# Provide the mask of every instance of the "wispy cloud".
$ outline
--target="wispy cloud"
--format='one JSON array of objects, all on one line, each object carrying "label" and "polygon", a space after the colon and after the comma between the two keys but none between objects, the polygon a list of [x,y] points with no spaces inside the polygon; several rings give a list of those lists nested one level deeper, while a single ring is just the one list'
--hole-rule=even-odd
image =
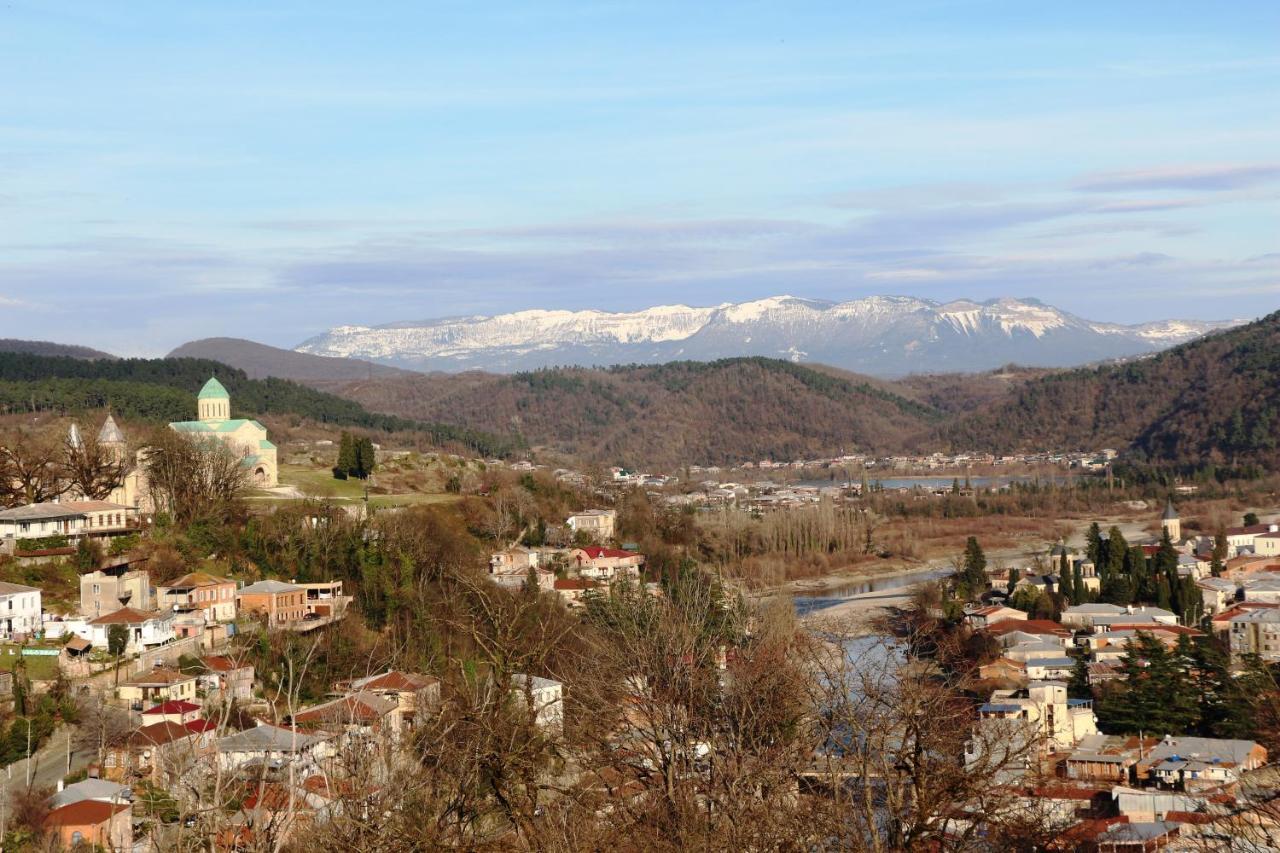
[{"label": "wispy cloud", "polygon": [[1262,163],[1243,165],[1190,165],[1131,171],[1105,172],[1084,176],[1075,183],[1075,189],[1087,192],[1114,192],[1140,190],[1190,190],[1212,192],[1244,189],[1280,180],[1280,164]]}]

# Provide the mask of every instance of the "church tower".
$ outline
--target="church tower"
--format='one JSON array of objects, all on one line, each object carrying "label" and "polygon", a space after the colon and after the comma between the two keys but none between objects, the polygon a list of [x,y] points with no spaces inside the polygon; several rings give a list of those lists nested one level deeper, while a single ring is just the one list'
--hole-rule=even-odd
[{"label": "church tower", "polygon": [[198,394],[198,420],[206,422],[215,422],[228,420],[230,413],[230,403],[229,394],[222,384],[215,378],[211,377]]},{"label": "church tower", "polygon": [[1162,518],[1162,528],[1166,532],[1173,543],[1179,543],[1181,540],[1181,533],[1180,518],[1170,498],[1167,502]]},{"label": "church tower", "polygon": [[112,416],[108,414],[97,436],[97,443],[102,447],[109,450],[117,461],[123,458],[126,448],[126,438]]}]

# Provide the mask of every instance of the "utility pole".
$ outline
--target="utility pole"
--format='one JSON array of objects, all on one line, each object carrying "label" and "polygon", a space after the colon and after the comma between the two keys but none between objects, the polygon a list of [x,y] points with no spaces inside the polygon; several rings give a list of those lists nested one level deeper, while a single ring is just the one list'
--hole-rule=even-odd
[{"label": "utility pole", "polygon": [[26,720],[27,736],[26,763],[26,787],[30,790],[31,782],[31,722],[29,718]]}]

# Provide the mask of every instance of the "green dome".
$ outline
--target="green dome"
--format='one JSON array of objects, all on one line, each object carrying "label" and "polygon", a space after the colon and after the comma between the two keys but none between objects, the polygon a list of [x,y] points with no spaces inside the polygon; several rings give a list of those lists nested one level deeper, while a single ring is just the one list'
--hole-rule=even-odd
[{"label": "green dome", "polygon": [[222,384],[215,378],[211,377],[198,394],[198,399],[229,399],[229,394]]}]

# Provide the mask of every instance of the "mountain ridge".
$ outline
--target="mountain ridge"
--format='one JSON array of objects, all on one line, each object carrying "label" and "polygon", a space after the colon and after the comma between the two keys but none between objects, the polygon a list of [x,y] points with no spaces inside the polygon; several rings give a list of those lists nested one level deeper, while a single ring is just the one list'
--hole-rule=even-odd
[{"label": "mountain ridge", "polygon": [[1091,368],[1056,372],[1024,384],[1016,392],[980,411],[971,412],[938,427],[935,439],[953,446],[979,446],[995,452],[1012,452],[1034,448],[1080,449],[1107,446],[1124,447],[1129,460],[1161,466],[1190,467],[1257,465],[1270,470],[1280,470],[1280,443],[1273,434],[1280,425],[1280,311],[1251,323],[1196,339],[1146,358]]},{"label": "mountain ridge", "polygon": [[425,321],[402,321],[382,326],[342,325],[300,343],[294,351],[330,357],[356,357],[421,371],[478,369],[504,373],[554,366],[601,366],[756,356],[825,364],[852,371],[890,377],[922,372],[982,372],[1011,362],[1039,367],[1072,367],[1089,362],[1149,354],[1240,321],[1163,320],[1129,325],[1092,322],[1033,299],[954,300],[944,303],[908,296],[875,296],[841,303],[779,295],[746,302],[703,307],[664,305],[633,312],[533,309],[491,316],[480,315]]},{"label": "mountain ridge", "polygon": [[275,347],[245,339],[225,337],[210,337],[185,343],[168,353],[167,358],[193,358],[217,361],[237,368],[253,379],[272,377],[303,382],[325,380],[352,380],[377,376],[393,376],[409,372],[399,368],[351,358],[313,355]]}]

